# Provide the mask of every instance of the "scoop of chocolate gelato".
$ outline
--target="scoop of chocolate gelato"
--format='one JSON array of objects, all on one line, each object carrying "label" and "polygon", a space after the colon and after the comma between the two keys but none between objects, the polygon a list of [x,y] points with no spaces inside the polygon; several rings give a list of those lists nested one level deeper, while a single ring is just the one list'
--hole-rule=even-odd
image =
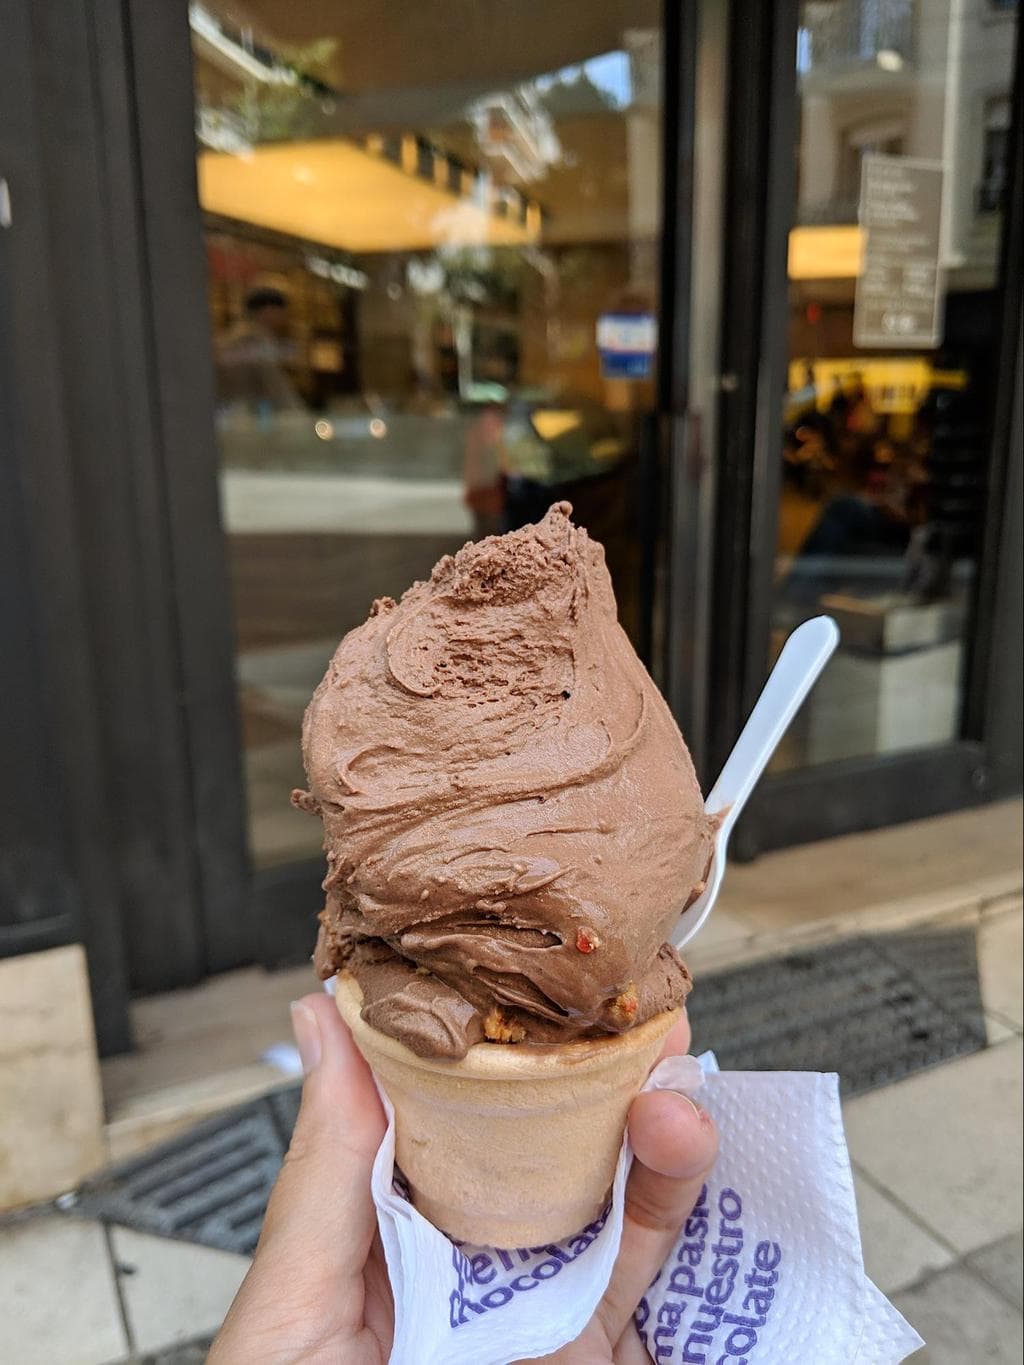
[{"label": "scoop of chocolate gelato", "polygon": [[302,745],[310,790],[293,798],[323,819],[328,872],[315,961],[322,977],[348,968],[363,987],[365,1020],[423,1055],[459,1058],[477,1041],[556,1043],[621,1031],[683,1001],[691,984],[685,965],[665,940],[678,914],[699,889],[710,858],[716,822],[706,815],[690,757],[668,709],[621,628],[602,548],[570,522],[570,505],[560,502],[539,524],[466,546],[396,601],[377,600],[366,623],[343,638],[305,714]]}]

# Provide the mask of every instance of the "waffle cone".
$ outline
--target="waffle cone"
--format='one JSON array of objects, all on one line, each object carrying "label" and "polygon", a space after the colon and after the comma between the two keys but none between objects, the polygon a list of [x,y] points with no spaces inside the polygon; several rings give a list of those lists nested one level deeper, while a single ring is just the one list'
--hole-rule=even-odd
[{"label": "waffle cone", "polygon": [[659,1055],[665,1035],[679,1016],[679,1010],[666,1011],[622,1035],[552,1046],[480,1043],[460,1061],[419,1057],[398,1041],[368,1026],[360,1016],[362,993],[353,976],[338,976],[334,998],[360,1049],[395,1110],[396,1160],[410,1187],[414,1206],[432,1223],[459,1241],[503,1248],[541,1246],[579,1231],[601,1213],[612,1183],[629,1107]]}]

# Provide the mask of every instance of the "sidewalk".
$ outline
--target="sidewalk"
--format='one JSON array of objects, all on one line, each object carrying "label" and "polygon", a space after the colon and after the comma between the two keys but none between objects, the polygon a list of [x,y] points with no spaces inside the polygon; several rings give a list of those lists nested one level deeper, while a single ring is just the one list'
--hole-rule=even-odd
[{"label": "sidewalk", "polygon": [[[977,930],[979,972],[989,1048],[851,1100],[845,1106],[867,1270],[930,1343],[914,1360],[935,1365],[1018,1362],[1022,1350],[1021,1227],[1022,910],[1019,889],[1019,803],[778,854],[730,872],[728,896],[690,957],[698,974],[780,951],[793,942],[827,941],[839,934],[926,924],[972,923]],[[185,1343],[213,1335],[248,1265],[242,1257],[50,1214],[0,1224],[0,1319],[7,1334],[4,1359],[21,1365],[98,1365],[155,1358],[180,1365],[203,1360],[203,1350]],[[276,1080],[272,1069],[252,1060],[263,1046],[282,1037],[284,1003],[309,985],[306,970],[268,978],[246,971],[188,994],[206,1001],[205,1009],[183,1008],[183,996],[141,1003],[144,1056],[106,1063],[108,1099],[113,1103],[112,1146],[132,1149],[170,1124],[194,1121],[220,1104],[247,1097]],[[206,1057],[207,1075],[195,1079],[198,1040],[204,1035],[220,1045]],[[230,1025],[241,999],[251,1001],[250,1015],[237,1036]],[[142,1080],[155,1069],[165,1084],[144,1094]]]}]

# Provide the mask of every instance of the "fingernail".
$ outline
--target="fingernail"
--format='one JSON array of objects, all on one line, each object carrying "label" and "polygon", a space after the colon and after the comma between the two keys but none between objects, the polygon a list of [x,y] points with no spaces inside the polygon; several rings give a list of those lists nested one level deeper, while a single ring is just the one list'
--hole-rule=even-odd
[{"label": "fingernail", "polygon": [[713,1124],[710,1113],[688,1095],[681,1095],[693,1109],[702,1127],[706,1129],[711,1128]]},{"label": "fingernail", "polygon": [[290,1007],[293,1031],[303,1067],[303,1074],[307,1075],[317,1067],[321,1059],[322,1043],[319,1025],[315,1015],[309,1007],[300,1002],[292,1002]]},{"label": "fingernail", "polygon": [[697,1117],[700,1124],[705,1129],[711,1127],[712,1123],[711,1117],[707,1110],[706,1110],[688,1095],[678,1091],[674,1092],[691,1107]]},{"label": "fingernail", "polygon": [[702,1122],[705,1117],[705,1112],[690,1096],[683,1094],[678,1094],[680,1098],[690,1105],[694,1112]]}]

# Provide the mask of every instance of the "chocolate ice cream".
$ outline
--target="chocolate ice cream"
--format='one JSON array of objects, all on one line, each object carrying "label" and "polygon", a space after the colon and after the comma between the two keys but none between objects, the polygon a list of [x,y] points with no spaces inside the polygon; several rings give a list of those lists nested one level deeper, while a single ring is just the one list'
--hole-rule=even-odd
[{"label": "chocolate ice cream", "polygon": [[561,502],[537,525],[467,545],[401,598],[375,601],[368,621],[344,637],[304,716],[303,747],[310,792],[295,792],[293,801],[323,818],[328,871],[315,962],[322,977],[347,967],[363,988],[365,1021],[424,1056],[461,1057],[478,1041],[556,1043],[623,1031],[684,1000],[691,983],[685,965],[664,938],[700,885],[710,860],[715,824],[706,814],[689,754],[666,705],[617,622],[614,596],[601,547],[570,522],[571,507]]}]

